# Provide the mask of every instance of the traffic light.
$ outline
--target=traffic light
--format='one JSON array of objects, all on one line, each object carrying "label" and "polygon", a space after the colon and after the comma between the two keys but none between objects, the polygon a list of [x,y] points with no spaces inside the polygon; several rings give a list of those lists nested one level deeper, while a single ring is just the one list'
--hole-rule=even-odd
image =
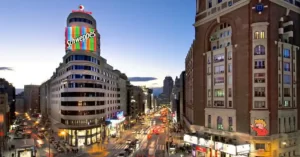
[{"label": "traffic light", "polygon": [[175,117],[175,113],[172,113],[172,116]]}]

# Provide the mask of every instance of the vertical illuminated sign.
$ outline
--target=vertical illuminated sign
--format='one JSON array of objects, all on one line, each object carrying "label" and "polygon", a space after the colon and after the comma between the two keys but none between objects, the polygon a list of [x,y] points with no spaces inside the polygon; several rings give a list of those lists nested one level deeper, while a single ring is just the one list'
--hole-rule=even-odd
[{"label": "vertical illuminated sign", "polygon": [[2,114],[0,114],[0,136],[4,136],[4,130],[3,126],[4,120],[4,115]]}]

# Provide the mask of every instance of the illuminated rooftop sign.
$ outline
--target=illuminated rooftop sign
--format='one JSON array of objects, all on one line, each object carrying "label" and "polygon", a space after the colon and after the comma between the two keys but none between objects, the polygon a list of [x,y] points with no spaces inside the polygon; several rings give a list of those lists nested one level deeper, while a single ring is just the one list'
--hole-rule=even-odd
[{"label": "illuminated rooftop sign", "polygon": [[96,36],[95,31],[94,31],[87,33],[78,37],[75,39],[69,40],[67,41],[68,47],[71,47],[72,45],[77,43],[80,42],[84,41],[90,38],[94,38]]},{"label": "illuminated rooftop sign", "polygon": [[83,5],[79,5],[79,10],[72,10],[72,13],[77,12],[85,13],[88,14],[92,14],[92,12],[84,11],[84,6]]}]

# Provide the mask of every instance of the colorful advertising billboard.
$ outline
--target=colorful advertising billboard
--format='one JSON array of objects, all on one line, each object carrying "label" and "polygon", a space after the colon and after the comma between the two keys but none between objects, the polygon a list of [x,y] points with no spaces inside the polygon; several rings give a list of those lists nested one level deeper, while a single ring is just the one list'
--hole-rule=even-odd
[{"label": "colorful advertising billboard", "polygon": [[96,51],[97,47],[97,43],[96,30],[92,28],[83,27],[77,26],[73,26],[71,27],[66,27],[65,34],[65,38],[66,50],[74,51],[79,50],[92,51]]}]

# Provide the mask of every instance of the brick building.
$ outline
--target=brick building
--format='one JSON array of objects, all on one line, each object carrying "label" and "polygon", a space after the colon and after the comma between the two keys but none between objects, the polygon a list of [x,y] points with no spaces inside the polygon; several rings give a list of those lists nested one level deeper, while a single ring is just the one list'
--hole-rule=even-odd
[{"label": "brick building", "polygon": [[[204,146],[206,151],[202,152],[207,156],[226,156],[230,154],[239,154],[240,145],[249,146],[250,150],[244,151],[251,156],[295,156],[300,154],[299,123],[299,103],[297,99],[300,95],[298,82],[300,70],[299,66],[300,24],[300,2],[296,0],[196,0],[195,39],[186,59],[186,112],[184,120],[187,127],[193,132],[197,132],[199,136],[214,142],[214,146]],[[232,152],[226,151],[218,146],[234,148]]]}]

